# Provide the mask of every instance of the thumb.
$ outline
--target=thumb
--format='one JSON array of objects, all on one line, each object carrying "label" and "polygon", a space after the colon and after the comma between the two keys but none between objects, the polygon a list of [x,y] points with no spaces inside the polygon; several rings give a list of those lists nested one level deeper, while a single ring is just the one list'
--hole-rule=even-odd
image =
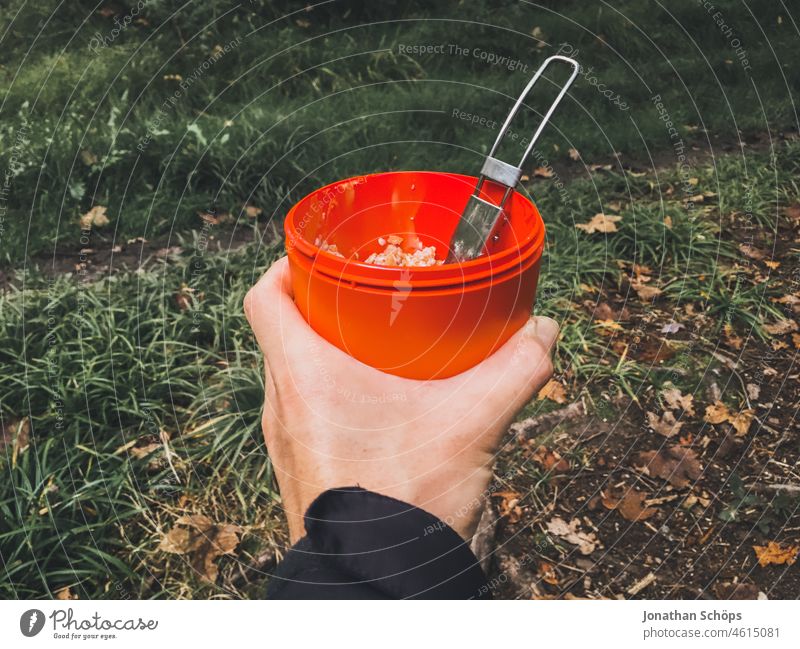
[{"label": "thumb", "polygon": [[465,387],[481,391],[476,397],[485,398],[489,392],[491,402],[496,404],[508,414],[512,415],[522,408],[547,381],[552,376],[553,368],[551,356],[557,340],[559,327],[556,321],[548,317],[534,316],[497,351],[474,368],[468,371],[472,376],[467,379]]}]

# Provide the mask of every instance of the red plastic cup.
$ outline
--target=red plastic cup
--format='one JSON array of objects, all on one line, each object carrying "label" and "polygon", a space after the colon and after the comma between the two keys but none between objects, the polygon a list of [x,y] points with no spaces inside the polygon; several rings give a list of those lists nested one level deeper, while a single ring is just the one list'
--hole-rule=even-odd
[{"label": "red plastic cup", "polygon": [[[436,246],[438,259],[446,257],[451,236],[476,182],[476,177],[448,173],[411,171],[381,173],[338,181],[309,194],[290,209],[285,221],[286,245],[296,305],[315,332],[356,359],[385,372],[414,379],[442,379],[464,371],[488,357],[526,323],[533,308],[545,233],[544,225],[535,204],[515,191],[506,205],[507,218],[487,254],[464,263],[454,263],[423,267],[385,267],[362,263],[372,253],[384,250],[379,240],[395,234],[404,238],[403,246],[420,241],[423,246]],[[486,182],[481,197],[499,203],[503,187]],[[336,245],[343,258],[319,248],[323,242]]]}]

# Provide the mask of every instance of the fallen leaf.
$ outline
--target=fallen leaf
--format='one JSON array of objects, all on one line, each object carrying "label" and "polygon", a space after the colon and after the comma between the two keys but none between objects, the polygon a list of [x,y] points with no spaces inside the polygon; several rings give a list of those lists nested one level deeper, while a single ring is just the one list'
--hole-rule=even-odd
[{"label": "fallen leaf", "polygon": [[800,546],[785,546],[774,541],[769,541],[767,546],[753,546],[756,555],[760,566],[765,567],[769,565],[793,565],[800,550]]},{"label": "fallen leaf", "polygon": [[660,331],[661,333],[668,334],[678,333],[681,330],[685,328],[685,325],[671,321],[663,325]]},{"label": "fallen leaf", "polygon": [[499,498],[498,512],[501,517],[507,518],[508,522],[512,524],[519,522],[522,516],[522,510],[519,504],[520,493],[512,491],[498,491],[491,494],[492,498]]},{"label": "fallen leaf", "polygon": [[783,319],[774,323],[762,325],[764,330],[771,335],[783,335],[787,333],[798,331],[798,325],[794,320],[788,319]]},{"label": "fallen leaf", "polygon": [[632,282],[631,286],[637,294],[640,299],[644,301],[650,301],[661,294],[662,290],[656,287],[641,283],[636,283]]},{"label": "fallen leaf", "polygon": [[660,363],[671,358],[675,355],[675,349],[668,343],[661,340],[653,336],[646,335],[631,347],[631,356],[637,360],[653,363]]},{"label": "fallen leaf", "polygon": [[594,215],[589,222],[581,224],[576,224],[575,227],[584,231],[590,234],[597,232],[608,233],[617,231],[616,223],[622,220],[622,216],[612,215],[607,215],[601,212]]},{"label": "fallen leaf", "polygon": [[183,282],[181,287],[175,295],[176,304],[181,311],[185,311],[189,309],[193,306],[194,296],[194,290]]},{"label": "fallen leaf", "polygon": [[668,229],[672,229],[673,225],[673,221],[671,216],[670,215],[666,215],[663,219],[664,226]]},{"label": "fallen leaf", "polygon": [[677,388],[666,388],[660,394],[671,409],[682,409],[688,416],[694,416],[695,412],[693,404],[693,394],[683,395],[681,391]]},{"label": "fallen leaf", "polygon": [[547,471],[552,471],[556,473],[563,473],[569,471],[570,467],[569,462],[566,460],[557,452],[548,450],[545,446],[541,445],[534,452],[532,456],[533,461],[540,465]]},{"label": "fallen leaf", "polygon": [[588,166],[591,171],[609,171],[613,168],[611,164],[592,164]]},{"label": "fallen leaf", "polygon": [[220,219],[213,213],[208,211],[198,211],[197,214],[203,221],[212,225],[216,225],[220,223]]},{"label": "fallen leaf", "polygon": [[745,256],[751,259],[758,260],[764,259],[766,253],[759,249],[749,244],[743,243],[739,245],[739,251]]},{"label": "fallen leaf", "polygon": [[739,350],[742,348],[743,340],[740,336],[738,336],[730,323],[726,323],[723,328],[723,332],[725,340],[728,345],[734,349]]},{"label": "fallen leaf", "polygon": [[560,517],[555,517],[547,523],[547,531],[555,536],[559,537],[572,544],[577,546],[582,555],[589,555],[596,549],[598,542],[596,535],[593,533],[585,533],[579,529],[581,524],[578,518],[573,519],[569,524]]},{"label": "fallen leaf", "polygon": [[183,515],[175,521],[175,525],[161,540],[158,549],[169,553],[188,554],[192,566],[205,580],[214,583],[218,575],[218,567],[215,561],[219,556],[233,553],[239,542],[240,527],[232,524],[215,524],[206,516],[201,514]]},{"label": "fallen leaf", "polygon": [[248,205],[244,207],[246,215],[250,218],[256,218],[262,214],[262,209],[251,205]]},{"label": "fallen leaf", "polygon": [[569,158],[574,161],[576,161],[580,160],[580,153],[574,148],[570,148],[568,151]]},{"label": "fallen leaf", "polygon": [[564,404],[567,400],[564,386],[558,381],[554,379],[550,379],[539,391],[537,397],[538,400],[548,399],[559,404]]},{"label": "fallen leaf", "polygon": [[730,421],[738,436],[745,436],[749,430],[752,421],[755,413],[754,409],[744,409],[737,413]]},{"label": "fallen leaf", "polygon": [[85,149],[80,152],[81,161],[87,166],[92,166],[98,162],[98,158],[95,154],[88,150]]},{"label": "fallen leaf", "polygon": [[683,422],[678,422],[671,411],[667,411],[660,417],[654,413],[648,411],[646,414],[649,426],[658,434],[667,438],[671,438],[680,432]]},{"label": "fallen leaf", "polygon": [[774,260],[765,260],[764,263],[767,267],[773,270],[777,270],[780,266],[781,262]]},{"label": "fallen leaf", "polygon": [[707,406],[705,411],[704,420],[705,421],[712,424],[719,424],[728,421],[731,416],[730,412],[727,406],[719,400],[714,403]]},{"label": "fallen leaf", "polygon": [[702,477],[702,467],[698,461],[696,453],[691,449],[679,446],[672,447],[639,453],[634,463],[650,476],[661,478],[678,488],[683,488]]},{"label": "fallen leaf", "polygon": [[792,341],[795,348],[796,349],[800,349],[800,334],[796,333],[792,333]]},{"label": "fallen leaf", "polygon": [[54,596],[55,600],[76,600],[80,598],[77,595],[72,593],[69,586],[65,586],[55,591]]},{"label": "fallen leaf", "polygon": [[534,169],[533,174],[534,177],[545,178],[549,178],[553,177],[554,173],[550,168],[546,167],[538,167]]},{"label": "fallen leaf", "polygon": [[559,586],[559,580],[553,564],[545,561],[539,561],[537,572],[541,579],[547,583],[555,586]]},{"label": "fallen leaf", "polygon": [[797,205],[789,206],[784,209],[784,213],[790,221],[796,224],[800,223],[800,204],[795,204]]},{"label": "fallen leaf", "polygon": [[609,493],[608,495],[603,494],[602,499],[603,505],[608,509],[618,511],[622,517],[629,521],[634,522],[647,519],[656,514],[658,510],[645,506],[647,495],[632,488],[629,488],[621,495]]},{"label": "fallen leaf", "polygon": [[80,217],[80,227],[85,230],[93,227],[97,227],[99,228],[108,225],[109,220],[106,214],[107,208],[101,205],[96,205]]},{"label": "fallen leaf", "polygon": [[746,435],[749,430],[751,423],[755,413],[754,409],[744,409],[733,414],[726,405],[720,401],[717,401],[713,404],[707,406],[704,417],[704,421],[713,424],[720,424],[726,422],[730,423],[734,428],[738,436]]},{"label": "fallen leaf", "polygon": [[756,400],[760,397],[760,386],[756,384],[752,383],[747,383],[746,388],[747,394],[749,399]]}]

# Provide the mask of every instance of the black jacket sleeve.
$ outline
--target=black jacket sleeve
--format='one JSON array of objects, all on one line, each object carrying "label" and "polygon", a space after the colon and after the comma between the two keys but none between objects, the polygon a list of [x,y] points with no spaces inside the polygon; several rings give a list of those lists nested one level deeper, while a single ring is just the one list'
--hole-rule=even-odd
[{"label": "black jacket sleeve", "polygon": [[489,588],[475,556],[467,545],[453,529],[429,513],[407,503],[356,487],[346,487],[325,491],[310,505],[305,515],[306,536],[291,548],[270,579],[266,597],[276,599],[389,599],[410,598],[433,599],[480,599],[489,597]]}]

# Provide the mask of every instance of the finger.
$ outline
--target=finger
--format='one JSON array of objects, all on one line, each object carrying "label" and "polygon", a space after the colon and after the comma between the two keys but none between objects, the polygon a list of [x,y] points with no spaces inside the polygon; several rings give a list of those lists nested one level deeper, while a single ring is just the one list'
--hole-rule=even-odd
[{"label": "finger", "polygon": [[307,326],[294,303],[289,265],[287,257],[282,257],[273,263],[269,269],[248,292],[244,301],[244,311],[261,349],[266,354],[277,349],[282,344],[281,330],[287,327]]},{"label": "finger", "polygon": [[546,382],[552,374],[553,368],[551,357],[558,335],[559,325],[549,317],[531,317],[528,322],[497,351],[463,376],[465,394],[472,394],[476,400],[485,400],[495,412],[511,416],[524,406]]}]

